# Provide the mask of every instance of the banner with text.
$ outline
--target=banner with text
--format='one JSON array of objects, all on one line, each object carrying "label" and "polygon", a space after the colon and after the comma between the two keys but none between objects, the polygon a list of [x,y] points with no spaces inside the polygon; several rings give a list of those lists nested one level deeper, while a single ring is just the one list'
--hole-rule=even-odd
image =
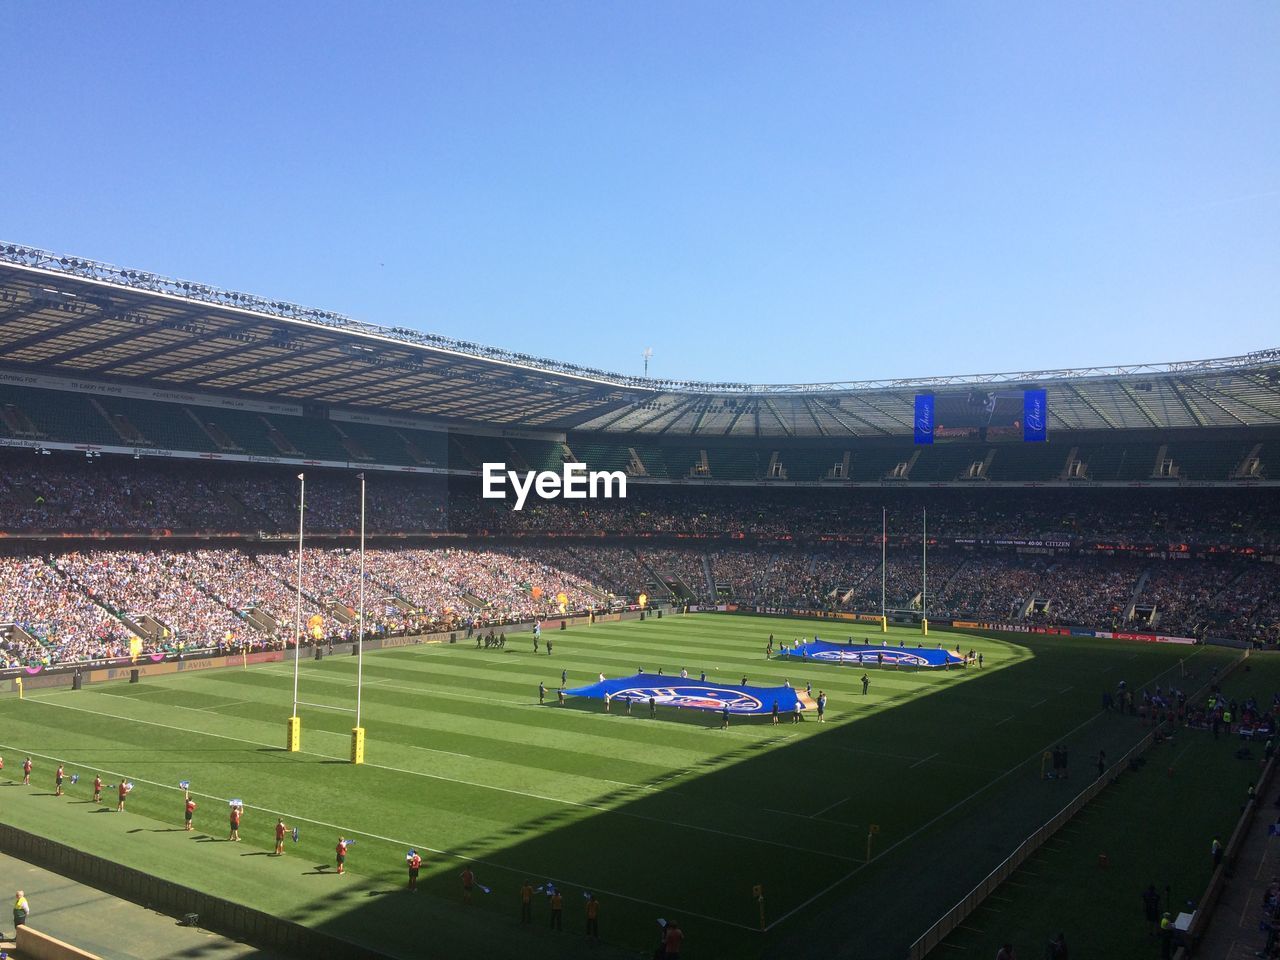
[{"label": "banner with text", "polygon": [[934,439],[934,425],[935,397],[929,394],[915,395],[914,412],[914,439],[916,444],[932,444]]},{"label": "banner with text", "polygon": [[1025,442],[1047,442],[1048,437],[1047,424],[1047,394],[1044,389],[1024,391],[1023,400],[1023,437]]}]

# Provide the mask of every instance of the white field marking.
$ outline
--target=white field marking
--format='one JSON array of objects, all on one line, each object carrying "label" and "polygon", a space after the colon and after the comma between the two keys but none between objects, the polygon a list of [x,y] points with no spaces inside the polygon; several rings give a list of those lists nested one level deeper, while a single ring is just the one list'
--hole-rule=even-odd
[{"label": "white field marking", "polygon": [[[504,763],[509,761],[497,760],[416,744],[409,744],[412,749],[483,762]],[[623,787],[645,790],[655,789],[652,785],[613,780],[601,777],[591,777],[590,779]],[[320,729],[311,729],[310,734],[335,736],[341,738],[345,741],[349,739],[349,734],[338,731],[331,731]],[[167,705],[166,709],[182,709],[200,712],[211,712],[211,708],[198,708],[181,705]],[[30,699],[47,700],[51,696],[70,691],[56,691],[51,694]],[[105,695],[116,696],[126,699],[133,699],[127,695],[113,694]],[[319,706],[323,705],[312,704],[299,700],[299,705]],[[245,700],[240,703],[261,702],[263,701]],[[63,704],[54,704],[49,705],[60,706],[67,706]],[[263,722],[250,719],[250,722]],[[370,766],[378,766],[375,764],[366,764]],[[113,716],[109,714],[101,714],[105,716]],[[137,721],[147,723],[152,721]],[[259,744],[265,746],[271,746],[268,744]],[[344,710],[348,708],[334,708]],[[312,754],[316,756],[323,756],[319,754]],[[69,708],[73,709],[85,709],[83,708]],[[308,751],[298,751],[304,753]]]},{"label": "white field marking", "polygon": [[[627,782],[608,780],[604,778],[594,777],[592,779],[634,789],[658,792],[660,784],[677,777],[686,775],[691,771],[685,770],[651,784],[643,783],[638,784]],[[489,762],[506,762],[504,761],[490,761],[486,758],[478,757],[460,753],[417,745],[412,745],[414,749],[418,749],[462,758],[479,760]],[[521,701],[495,701],[485,698],[462,694],[452,694],[456,696],[488,703],[499,702],[511,703],[522,707],[539,708],[538,705]],[[800,735],[796,732],[766,740],[751,742],[759,742],[772,746]],[[771,812],[786,816],[808,820],[809,816],[791,811],[772,810]],[[94,690],[92,692],[129,700],[136,699],[130,695],[110,693],[104,690]],[[571,715],[605,719],[604,715],[576,711],[570,711]],[[347,734],[332,731],[318,730],[314,732],[347,738]],[[398,689],[416,693],[421,692],[420,688],[416,688],[399,685],[391,689]],[[167,705],[182,709],[205,709],[185,707],[181,705]],[[385,678],[378,682],[391,684],[392,680]],[[679,796],[679,794],[668,792],[668,796]],[[70,691],[55,691],[55,693],[64,693]],[[717,769],[724,768],[722,763]],[[263,702],[250,700],[245,702]],[[328,682],[335,682],[331,678]]]},{"label": "white field marking", "polygon": [[[393,683],[390,679],[385,679],[385,689],[394,690],[423,695],[452,697],[487,704],[502,704],[521,708],[541,710],[556,709],[559,715],[571,716],[600,721],[608,721],[611,717],[628,716],[624,713],[608,713],[573,710],[560,711],[556,708],[536,703],[531,700],[503,700],[446,690],[439,690]],[[727,731],[717,728],[715,732],[756,742],[762,742],[732,727]],[[704,711],[708,717],[714,717],[715,711]],[[330,678],[324,678],[328,682],[338,682]],[[701,729],[709,730],[713,727],[709,725]],[[643,719],[638,714],[633,719]],[[788,739],[796,733],[780,739]],[[127,700],[132,697],[121,695]],[[281,672],[264,670],[263,672]],[[831,721],[837,723],[844,721]]]},{"label": "white field marking", "polygon": [[1042,705],[1047,702],[1048,698],[1046,697],[1030,705],[1029,709],[1033,709],[1038,707]]},{"label": "white field marking", "polygon": [[1059,694],[1064,694],[1074,689],[1074,686],[1067,686],[1058,691]]},{"label": "white field marking", "polygon": [[1269,841],[1264,849],[1263,857],[1260,859],[1258,867],[1255,873],[1255,880],[1259,880],[1266,865],[1271,851],[1271,845]]},{"label": "white field marking", "polygon": [[963,951],[967,951],[969,949],[966,947],[953,944],[948,941],[944,941],[939,945],[947,947],[951,949]]},{"label": "white field marking", "polygon": [[1015,901],[1011,898],[1004,897],[993,893],[988,895],[988,898],[994,900],[1002,902],[1011,903]]},{"label": "white field marking", "polygon": [[[281,818],[334,829],[341,835],[374,839],[400,846],[426,850],[430,853],[513,873],[520,872],[501,864],[405,840],[383,836],[287,812],[247,803],[246,808],[267,813]],[[639,898],[574,881],[562,881],[558,878],[550,877],[553,882],[599,892],[621,899],[673,912],[680,912],[725,925],[753,931],[758,928],[715,917]],[[42,759],[61,760],[70,765],[124,779],[126,774],[29,751],[21,751]],[[183,788],[135,777],[130,780],[167,790],[179,791]],[[229,799],[190,790],[191,795],[226,804]],[[20,750],[15,745],[1,744],[6,749]]]},{"label": "white field marking", "polygon": [[936,752],[929,756],[921,759],[912,764],[911,765],[910,769],[913,769],[929,761],[938,756],[940,752]]},{"label": "white field marking", "polygon": [[846,797],[830,805],[815,813],[810,815],[810,818],[818,818],[823,814],[848,801],[851,797]]},{"label": "white field marking", "polygon": [[1195,740],[1190,740],[1175,756],[1169,764],[1170,769],[1174,767],[1179,759],[1195,744]]},{"label": "white field marking", "polygon": [[995,785],[1040,757],[1053,746],[1069,738],[1102,715],[1099,711],[1065,734],[1054,738],[1043,748],[1036,751],[1024,760],[1001,773],[990,781],[935,816],[908,834],[887,847],[868,861],[863,862],[842,877],[838,878],[797,906],[779,916],[764,928],[767,932],[818,900],[897,848],[915,838]]},{"label": "white field marking", "polygon": [[847,747],[833,744],[829,747],[845,752],[863,754],[898,760],[909,761],[916,761],[922,758],[911,755],[905,755],[853,747]]},{"label": "white field marking", "polygon": [[[734,833],[675,820],[638,814],[596,803],[575,801],[456,778],[386,765],[366,762],[365,766],[377,769],[462,785],[558,804],[611,813],[637,820],[660,823],[731,838],[849,862],[859,862],[855,858],[767,839]],[[234,741],[256,746],[279,749],[277,744],[268,743],[130,717],[124,717],[90,709],[52,702],[47,696],[27,698],[28,701],[139,724],[154,726],[194,735]],[[324,759],[346,761],[346,757],[336,756],[308,751],[297,751],[302,754]],[[623,784],[638,790],[643,788],[634,784]]]},{"label": "white field marking", "polygon": [[1014,719],[1014,715],[1010,715],[999,721],[994,725],[998,727],[1011,720]]},{"label": "white field marking", "polygon": [[220,710],[231,707],[253,702],[262,702],[249,699],[242,699],[210,707],[198,708],[193,707],[189,709],[205,712],[215,713]]},{"label": "white field marking", "polygon": [[967,925],[962,924],[957,926],[956,930],[957,929],[965,930],[971,932],[979,934],[983,934],[985,932],[983,930]]}]

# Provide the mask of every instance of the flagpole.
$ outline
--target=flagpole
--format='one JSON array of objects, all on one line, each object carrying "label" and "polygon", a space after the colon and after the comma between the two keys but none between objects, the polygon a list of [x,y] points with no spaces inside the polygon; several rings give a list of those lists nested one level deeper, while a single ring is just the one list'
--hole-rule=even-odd
[{"label": "flagpole", "polygon": [[922,621],[927,625],[927,508],[922,508]]},{"label": "flagpole", "polygon": [[299,524],[297,558],[297,570],[295,616],[295,664],[293,684],[293,707],[292,716],[297,717],[298,693],[298,685],[301,639],[301,600],[302,566],[305,496],[305,474],[298,474],[300,484],[299,515]]},{"label": "flagpole", "polygon": [[887,620],[886,597],[887,573],[886,567],[887,559],[887,508],[882,508],[882,583],[881,612],[882,630],[887,631]]}]

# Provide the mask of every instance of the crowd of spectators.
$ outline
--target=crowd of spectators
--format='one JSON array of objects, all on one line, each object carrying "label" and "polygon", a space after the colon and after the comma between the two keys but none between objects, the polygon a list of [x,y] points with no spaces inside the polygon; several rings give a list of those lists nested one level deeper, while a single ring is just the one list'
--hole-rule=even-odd
[{"label": "crowd of spectators", "polygon": [[1047,601],[1046,605],[1033,611],[1029,618],[1043,623],[1092,624],[1109,629],[1121,629],[1124,625],[1124,612],[1132,597],[1145,563],[1139,558],[1079,557],[1058,560],[1052,564],[1036,590],[1036,599]]},{"label": "crowd of spectators", "polygon": [[1206,622],[1206,630],[1219,635],[1231,636],[1269,645],[1280,644],[1280,566],[1273,564],[1249,564],[1209,602],[1202,612]]},{"label": "crowd of spectators", "polygon": [[9,625],[3,645],[3,654],[7,665],[38,664],[105,658],[122,655],[128,652],[131,633],[120,620],[94,601],[76,584],[37,556],[2,556],[0,560],[0,625]]},{"label": "crowd of spectators", "polygon": [[1038,587],[1049,564],[1049,560],[1034,556],[975,556],[970,557],[951,577],[944,582],[931,605],[953,617],[1004,620],[1019,617],[1022,609],[1036,596]]},{"label": "crowd of spectators", "polygon": [[1216,597],[1243,572],[1238,565],[1227,563],[1206,563],[1170,562],[1151,567],[1137,601],[1145,608],[1151,607],[1151,619],[1161,632],[1184,635],[1200,633],[1209,626],[1208,611],[1213,609]]},{"label": "crowd of spectators", "polygon": [[673,577],[691,591],[694,599],[705,602],[712,600],[704,561],[705,553],[702,549],[690,547],[655,547],[647,544],[637,549],[640,561],[649,567],[662,583]]},{"label": "crowd of spectators", "polygon": [[228,631],[238,636],[244,632],[244,621],[223,604],[213,599],[175,569],[175,559],[182,555],[158,550],[88,550],[60,554],[53,557],[53,565],[71,581],[79,585],[91,600],[116,615],[137,625],[144,616],[154,617],[168,632],[168,636],[155,639],[176,639],[190,637],[224,636]]},{"label": "crowd of spectators", "polygon": [[[484,499],[475,480],[376,473],[369,475],[366,526],[369,533],[398,534],[457,532],[490,534],[744,535],[755,538],[846,538],[865,543],[880,535],[882,507],[887,507],[890,542],[917,540],[921,509],[929,508],[930,529],[942,538],[1070,541],[1076,545],[1141,543],[1163,545],[1188,543],[1280,548],[1280,503],[1256,490],[1207,489],[1152,492],[1117,489],[836,489],[669,487],[631,483],[626,500],[565,501],[532,499],[518,512],[505,501]],[[34,455],[27,451],[0,452],[0,503],[5,531],[67,532],[101,530],[148,532],[160,530],[260,534],[288,537],[297,530],[299,487],[294,468],[236,464],[200,464]],[[310,532],[348,533],[359,528],[359,482],[349,473],[315,469],[306,476],[306,526]]]},{"label": "crowd of spectators", "polygon": [[[930,548],[928,610],[934,616],[1014,620],[1030,605],[1029,621],[1280,642],[1280,566],[1242,559],[1159,560],[1182,544],[1249,547],[1264,555],[1280,546],[1280,503],[1254,490],[1149,491],[667,488],[632,484],[626,501],[531,501],[518,513],[501,501],[484,500],[472,481],[375,473],[368,480],[367,527],[371,535],[440,537],[393,546],[375,539],[366,554],[365,621],[375,631],[407,631],[463,622],[556,614],[561,593],[570,609],[603,606],[611,597],[666,596],[668,586],[696,601],[727,600],[770,607],[879,611],[881,507],[888,504],[887,604],[898,609],[921,606],[918,517],[925,504],[937,545]],[[159,622],[167,641],[269,637],[280,643],[293,635],[299,485],[293,470],[267,465],[165,463],[0,451],[0,534],[11,534],[13,556],[0,557],[0,626],[12,624],[4,650],[11,660],[73,659],[128,649],[132,624]],[[352,541],[331,540],[304,553],[302,614],[327,636],[351,636],[361,580]],[[349,473],[316,470],[307,474],[305,525],[309,534],[347,534],[359,527],[360,484]],[[219,533],[200,549],[56,549],[38,558],[21,536],[35,532]],[[1154,544],[1151,555],[1115,550],[1123,544]]]},{"label": "crowd of spectators", "polygon": [[[707,568],[723,599],[760,606],[875,612],[880,608],[880,551],[865,547],[746,547],[708,551],[695,547],[535,544],[501,546],[373,547],[366,553],[365,624],[371,632],[408,632],[555,615],[565,610],[601,608],[616,596],[631,599],[664,578],[689,589],[697,601],[710,600]],[[40,663],[125,655],[135,626],[150,649],[250,643],[286,644],[294,631],[296,552],[280,548],[95,549],[0,557],[0,629],[13,624],[2,647],[8,662]],[[1028,622],[1231,637],[1268,643],[1280,643],[1280,569],[1275,564],[1092,556],[993,555],[969,550],[935,550],[929,555],[930,615],[1016,622],[1029,605]],[[313,547],[303,553],[302,618],[326,638],[354,637],[360,585],[358,552],[350,547]],[[891,552],[886,571],[886,602],[891,609],[921,609],[922,580],[918,556]],[[1132,601],[1140,611],[1155,610],[1149,623],[1128,616]],[[145,629],[156,621],[164,629],[157,635]]]}]

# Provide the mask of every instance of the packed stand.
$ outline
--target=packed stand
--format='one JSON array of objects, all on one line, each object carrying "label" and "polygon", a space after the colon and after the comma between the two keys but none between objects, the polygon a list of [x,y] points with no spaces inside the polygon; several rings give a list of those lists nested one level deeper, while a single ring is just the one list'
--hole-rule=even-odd
[{"label": "packed stand", "polygon": [[89,598],[79,586],[38,557],[0,557],[0,623],[16,624],[37,643],[22,642],[13,634],[5,645],[5,656],[9,666],[51,664],[124,656],[128,654],[130,633],[122,622]]}]

